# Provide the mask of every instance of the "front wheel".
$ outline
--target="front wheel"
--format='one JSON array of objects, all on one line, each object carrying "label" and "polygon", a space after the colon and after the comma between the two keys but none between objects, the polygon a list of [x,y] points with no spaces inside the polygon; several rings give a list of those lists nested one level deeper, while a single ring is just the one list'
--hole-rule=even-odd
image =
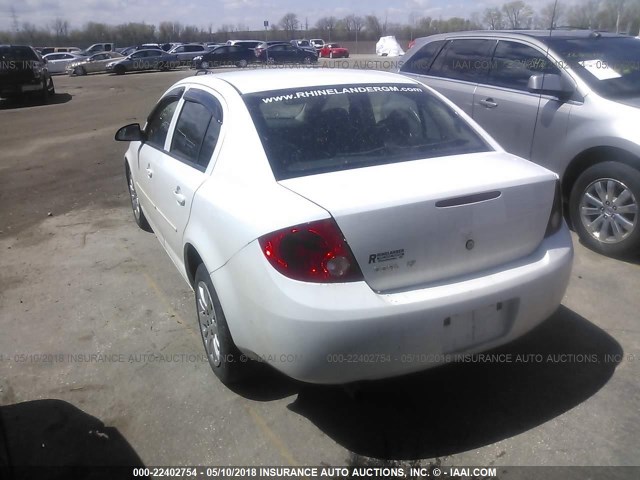
[{"label": "front wheel", "polygon": [[126,169],[126,174],[132,210],[136,224],[143,230],[147,232],[153,232],[142,210],[135,186],[135,183],[130,171],[128,165]]},{"label": "front wheel", "polygon": [[246,68],[248,64],[247,60],[246,59],[242,59],[238,62],[237,66],[240,68]]},{"label": "front wheel", "polygon": [[305,57],[303,61],[304,64],[306,65],[310,65],[311,63],[311,58],[309,57]]},{"label": "front wheel", "polygon": [[598,163],[584,171],[578,178],[573,186],[570,197],[570,216],[574,228],[586,246],[605,255],[616,257],[631,255],[640,252],[640,234],[638,205],[640,201],[640,171],[626,164],[614,161]]},{"label": "front wheel", "polygon": [[217,295],[213,287],[209,273],[204,264],[200,264],[196,271],[194,284],[196,305],[200,332],[208,361],[214,373],[222,383],[227,384],[236,383],[242,379],[247,370],[247,357],[238,350],[233,341]]}]

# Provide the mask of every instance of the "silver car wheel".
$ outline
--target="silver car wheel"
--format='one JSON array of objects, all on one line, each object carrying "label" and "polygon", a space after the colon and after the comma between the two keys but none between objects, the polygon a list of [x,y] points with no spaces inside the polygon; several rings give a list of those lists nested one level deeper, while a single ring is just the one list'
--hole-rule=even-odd
[{"label": "silver car wheel", "polygon": [[591,236],[600,242],[611,244],[618,243],[626,239],[635,229],[638,219],[638,206],[637,201],[630,189],[620,181],[609,178],[602,178],[590,183],[583,193],[579,207],[581,220],[584,226]]},{"label": "silver car wheel", "polygon": [[215,311],[209,290],[206,284],[201,280],[197,286],[196,290],[197,300],[198,318],[206,352],[212,365],[217,367],[221,364],[220,343],[218,332],[218,326]]},{"label": "silver car wheel", "polygon": [[209,67],[209,63],[207,61],[203,61],[202,63],[201,61],[201,68],[204,69],[208,69]]},{"label": "silver car wheel", "polygon": [[131,203],[135,218],[139,221],[140,219],[140,213],[141,213],[139,200],[137,194],[132,176],[129,174],[129,191],[131,199]]}]

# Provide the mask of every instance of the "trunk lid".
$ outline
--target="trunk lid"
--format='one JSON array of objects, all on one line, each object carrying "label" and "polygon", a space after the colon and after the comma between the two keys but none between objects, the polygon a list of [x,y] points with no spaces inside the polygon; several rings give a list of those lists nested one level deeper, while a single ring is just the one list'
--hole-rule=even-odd
[{"label": "trunk lid", "polygon": [[369,286],[376,291],[404,289],[468,274],[500,265],[532,253],[543,239],[553,203],[557,175],[539,166],[502,151],[443,157],[314,175],[283,180],[278,183],[326,209],[337,222],[358,263]]}]

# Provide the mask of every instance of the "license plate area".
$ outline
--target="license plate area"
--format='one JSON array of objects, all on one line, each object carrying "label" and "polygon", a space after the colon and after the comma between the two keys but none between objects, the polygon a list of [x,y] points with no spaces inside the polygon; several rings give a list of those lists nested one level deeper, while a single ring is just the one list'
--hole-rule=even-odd
[{"label": "license plate area", "polygon": [[443,353],[451,353],[462,351],[502,337],[510,330],[517,306],[516,299],[490,305],[445,318],[442,325],[443,333]]}]

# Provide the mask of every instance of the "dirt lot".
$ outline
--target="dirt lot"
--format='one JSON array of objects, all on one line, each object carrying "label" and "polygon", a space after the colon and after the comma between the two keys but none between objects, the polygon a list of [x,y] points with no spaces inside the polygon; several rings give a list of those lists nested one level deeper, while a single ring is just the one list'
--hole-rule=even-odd
[{"label": "dirt lot", "polygon": [[365,456],[387,461],[440,461],[445,465],[636,465],[640,464],[640,299],[640,269],[637,263],[608,259],[587,250],[576,241],[576,259],[570,286],[560,311],[533,333],[497,353],[511,354],[512,362],[480,362],[449,366],[405,378],[363,385],[359,390],[303,385],[266,370],[251,384],[232,390],[218,383],[202,354],[192,294],[153,235],[140,231],[133,223],[124,179],[123,158],[125,146],[112,140],[118,126],[144,119],[159,96],[176,80],[192,73],[184,71],[70,78],[55,76],[57,95],[51,106],[0,106],[0,401],[8,449],[0,449],[0,461],[106,462],[142,463],[150,465],[344,465]]}]

